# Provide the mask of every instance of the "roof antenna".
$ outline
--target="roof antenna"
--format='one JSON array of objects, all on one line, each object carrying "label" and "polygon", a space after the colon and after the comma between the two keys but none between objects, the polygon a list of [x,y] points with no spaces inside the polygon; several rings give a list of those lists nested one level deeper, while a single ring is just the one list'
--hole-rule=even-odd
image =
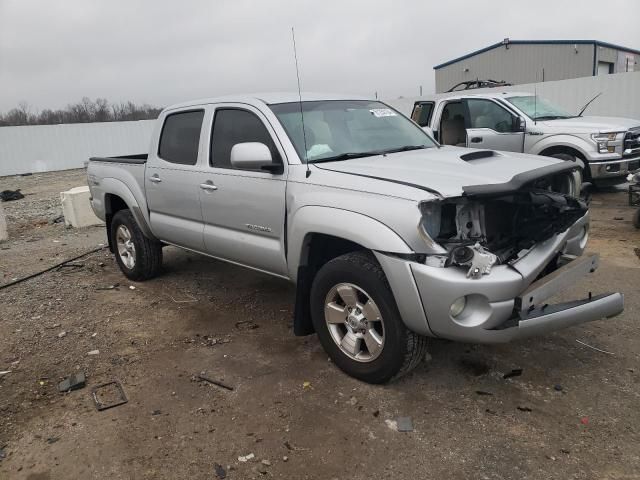
[{"label": "roof antenna", "polygon": [[298,64],[295,36],[294,27],[292,27],[292,37],[294,53],[295,64],[296,68],[297,82],[299,98],[299,102],[301,118],[303,135],[304,151],[304,158],[306,166],[306,179],[310,176],[311,172],[309,166],[307,151],[306,130],[305,132],[304,117],[301,93],[300,80]]}]

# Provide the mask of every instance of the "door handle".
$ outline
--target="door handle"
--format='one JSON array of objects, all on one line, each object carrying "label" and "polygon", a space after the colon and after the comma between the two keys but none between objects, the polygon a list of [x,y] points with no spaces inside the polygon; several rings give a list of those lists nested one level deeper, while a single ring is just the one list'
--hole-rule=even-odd
[{"label": "door handle", "polygon": [[483,139],[483,137],[472,137],[470,141],[472,143],[481,143]]},{"label": "door handle", "polygon": [[208,182],[200,184],[200,188],[207,191],[214,191],[218,189],[218,187],[214,185],[214,184],[210,182]]},{"label": "door handle", "polygon": [[154,183],[158,183],[163,182],[157,174],[155,174],[149,178],[150,181]]}]

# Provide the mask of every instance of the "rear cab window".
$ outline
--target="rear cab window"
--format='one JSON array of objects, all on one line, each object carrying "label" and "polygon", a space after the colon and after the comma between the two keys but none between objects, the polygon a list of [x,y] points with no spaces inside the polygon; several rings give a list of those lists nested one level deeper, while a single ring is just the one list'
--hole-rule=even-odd
[{"label": "rear cab window", "polygon": [[167,115],[163,125],[158,148],[158,157],[168,162],[183,165],[196,165],[197,161],[200,137],[204,115],[204,110],[189,110],[191,111],[178,112]]},{"label": "rear cab window", "polygon": [[429,126],[434,106],[434,102],[416,102],[411,117],[416,123],[422,127],[427,127]]}]

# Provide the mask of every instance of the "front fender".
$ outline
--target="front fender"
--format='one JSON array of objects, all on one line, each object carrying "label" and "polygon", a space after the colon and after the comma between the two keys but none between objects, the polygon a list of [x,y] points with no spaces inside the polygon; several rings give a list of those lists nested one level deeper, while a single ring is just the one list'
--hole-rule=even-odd
[{"label": "front fender", "polygon": [[386,225],[371,217],[352,211],[330,207],[312,206],[304,206],[297,210],[289,220],[288,237],[288,249],[287,258],[290,277],[295,281],[297,277],[298,267],[302,264],[304,245],[307,235],[315,233],[329,235],[344,239],[359,244],[368,250],[407,254],[414,252],[399,235]]},{"label": "front fender", "polygon": [[586,140],[578,136],[566,134],[558,134],[546,136],[530,147],[529,153],[538,155],[545,150],[552,147],[559,147],[559,146],[573,149],[577,151],[587,159],[591,158],[595,152],[594,149],[594,145],[591,144]]}]

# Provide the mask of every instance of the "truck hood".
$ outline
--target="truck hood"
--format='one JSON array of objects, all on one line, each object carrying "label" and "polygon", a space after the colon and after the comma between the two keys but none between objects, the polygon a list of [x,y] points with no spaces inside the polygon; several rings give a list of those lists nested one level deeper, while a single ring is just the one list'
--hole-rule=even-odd
[{"label": "truck hood", "polygon": [[463,187],[468,186],[502,184],[510,181],[515,176],[539,168],[564,161],[539,156],[507,152],[495,152],[489,157],[465,161],[461,156],[482,150],[445,146],[439,148],[431,148],[341,161],[316,164],[318,168],[335,172],[397,183],[439,193],[442,197],[454,197],[463,195]]},{"label": "truck hood", "polygon": [[631,128],[640,127],[640,120],[616,117],[584,116],[565,119],[539,121],[538,124],[543,124],[549,127],[567,130],[574,130],[575,133],[596,133],[610,131],[625,131]]}]

